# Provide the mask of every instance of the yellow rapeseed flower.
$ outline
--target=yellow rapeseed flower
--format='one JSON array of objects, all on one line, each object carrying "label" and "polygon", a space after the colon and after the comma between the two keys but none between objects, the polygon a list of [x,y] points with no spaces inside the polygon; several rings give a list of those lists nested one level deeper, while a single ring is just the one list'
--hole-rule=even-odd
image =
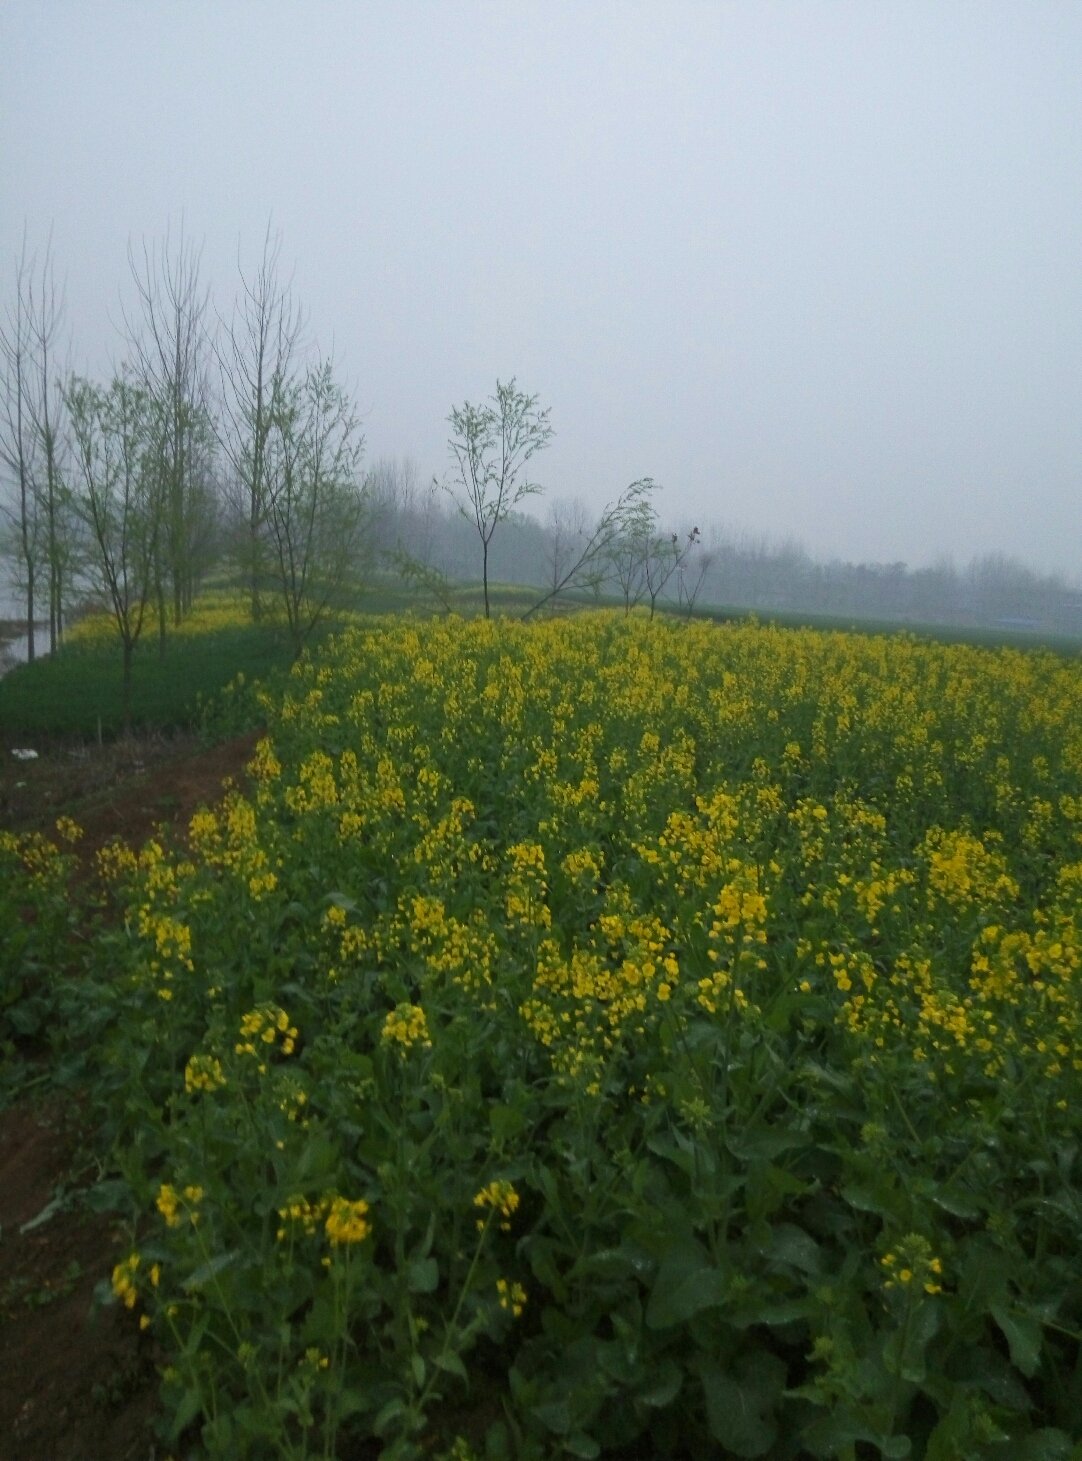
[{"label": "yellow rapeseed flower", "polygon": [[[509,1181],[493,1180],[480,1190],[473,1199],[474,1206],[483,1209],[490,1209],[492,1213],[501,1216],[500,1226],[503,1231],[510,1231],[510,1220],[520,1204],[520,1198],[514,1187]],[[481,1218],[477,1220],[477,1228],[482,1230],[487,1219]]]},{"label": "yellow rapeseed flower", "polygon": [[370,1209],[364,1200],[351,1200],[337,1195],[331,1201],[330,1209],[325,1222],[325,1232],[332,1246],[351,1245],[365,1240],[371,1232],[371,1224],[365,1219]]}]

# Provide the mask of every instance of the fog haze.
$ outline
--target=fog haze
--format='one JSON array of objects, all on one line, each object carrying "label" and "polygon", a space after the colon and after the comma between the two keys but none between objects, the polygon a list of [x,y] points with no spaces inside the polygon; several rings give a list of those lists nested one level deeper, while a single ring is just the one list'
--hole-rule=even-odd
[{"label": "fog haze", "polygon": [[556,440],[535,466],[549,494],[601,503],[647,473],[664,485],[660,516],[799,541],[817,556],[921,564],[1000,551],[1078,580],[1082,511],[1082,7],[1072,3],[652,3],[239,3],[7,0],[0,23],[0,207],[6,300],[24,225],[39,251],[51,226],[77,368],[104,372],[123,349],[114,329],[128,285],[126,250],[179,228],[203,247],[203,273],[223,311],[234,292],[237,254],[253,265],[272,217],[316,338],[356,385],[371,459],[411,455],[424,477],[445,470],[448,410],[512,375],[551,408]]}]

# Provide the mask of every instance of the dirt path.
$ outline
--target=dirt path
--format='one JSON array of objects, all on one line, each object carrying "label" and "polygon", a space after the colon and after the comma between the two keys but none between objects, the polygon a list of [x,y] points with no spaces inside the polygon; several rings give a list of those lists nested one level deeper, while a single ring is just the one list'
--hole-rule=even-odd
[{"label": "dirt path", "polygon": [[[54,1098],[43,1103],[26,1100],[0,1114],[0,1455],[7,1461],[155,1461],[166,1454],[152,1438],[158,1381],[153,1344],[138,1329],[135,1317],[122,1308],[95,1306],[94,1290],[124,1254],[125,1241],[108,1216],[92,1211],[87,1195],[96,1167],[70,1104]],[[252,734],[208,748],[193,738],[128,741],[101,748],[47,747],[35,760],[17,761],[8,745],[0,748],[0,829],[49,831],[58,814],[71,815],[86,831],[78,851],[86,864],[95,850],[116,835],[138,845],[163,825],[181,832],[198,805],[216,800],[226,777],[241,782],[257,736]]]}]

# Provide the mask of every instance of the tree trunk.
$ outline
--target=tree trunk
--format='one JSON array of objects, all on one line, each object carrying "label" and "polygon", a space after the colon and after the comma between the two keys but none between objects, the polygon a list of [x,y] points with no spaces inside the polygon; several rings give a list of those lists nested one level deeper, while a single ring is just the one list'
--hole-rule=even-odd
[{"label": "tree trunk", "polygon": [[157,587],[157,597],[159,640],[159,658],[164,659],[166,650],[167,622],[166,600],[163,587],[159,579]]},{"label": "tree trunk", "polygon": [[28,557],[27,564],[27,599],[26,603],[27,651],[27,663],[33,663],[36,657],[35,634],[35,576],[33,560]]},{"label": "tree trunk", "polygon": [[123,728],[126,735],[131,733],[131,690],[133,646],[129,638],[125,637],[123,643],[123,687],[122,700]]}]

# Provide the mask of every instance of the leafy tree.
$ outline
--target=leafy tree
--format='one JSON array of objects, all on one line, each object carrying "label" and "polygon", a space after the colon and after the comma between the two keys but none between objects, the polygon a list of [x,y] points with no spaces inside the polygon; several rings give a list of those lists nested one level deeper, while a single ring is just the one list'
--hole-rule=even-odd
[{"label": "leafy tree", "polygon": [[383,558],[408,587],[428,597],[445,615],[451,613],[453,608],[454,586],[447,574],[426,560],[415,556],[400,547],[384,551]]},{"label": "leafy tree", "polygon": [[265,534],[295,653],[299,655],[309,634],[357,573],[365,547],[365,502],[359,472],[364,443],[353,402],[335,378],[332,364],[325,360],[309,368],[302,379],[275,379],[269,405],[271,426],[266,446],[264,494]]},{"label": "leafy tree", "polygon": [[132,375],[118,375],[107,388],[73,376],[65,395],[71,425],[75,460],[74,507],[87,530],[93,548],[89,572],[111,607],[123,652],[123,702],[125,727],[130,724],[132,658],[145,623],[148,605],[155,588],[159,545],[163,530],[165,491],[160,466],[162,436],[167,429],[158,401]]},{"label": "leafy tree", "polygon": [[530,459],[546,446],[554,433],[549,423],[550,410],[539,408],[538,397],[518,390],[514,377],[506,384],[497,380],[495,395],[479,406],[467,402],[453,409],[448,419],[452,432],[448,444],[454,463],[454,480],[442,484],[454,499],[462,515],[473,522],[481,542],[485,617],[490,617],[489,576],[489,551],[497,527],[521,501],[544,490],[529,478],[526,471]]}]

